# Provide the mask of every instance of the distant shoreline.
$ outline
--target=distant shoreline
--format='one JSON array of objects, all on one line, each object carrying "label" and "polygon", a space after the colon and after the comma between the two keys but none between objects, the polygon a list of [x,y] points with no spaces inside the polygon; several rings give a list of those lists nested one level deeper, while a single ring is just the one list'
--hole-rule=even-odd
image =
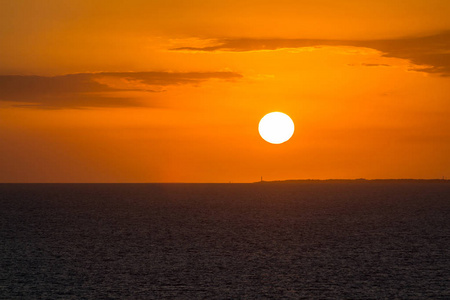
[{"label": "distant shoreline", "polygon": [[368,179],[361,178],[357,179],[296,179],[280,180],[276,180],[266,181],[264,180],[253,182],[256,183],[262,184],[267,183],[301,183],[324,182],[343,182],[341,183],[350,182],[450,182],[450,180],[444,178],[442,179]]}]

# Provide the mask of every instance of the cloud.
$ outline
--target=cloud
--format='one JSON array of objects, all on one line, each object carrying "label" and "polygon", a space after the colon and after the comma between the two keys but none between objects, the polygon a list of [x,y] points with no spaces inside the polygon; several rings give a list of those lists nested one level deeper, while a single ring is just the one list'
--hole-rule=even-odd
[{"label": "cloud", "polygon": [[173,85],[198,85],[210,79],[233,80],[240,79],[242,75],[232,72],[194,72],[184,73],[162,72],[100,72],[98,73],[81,73],[56,76],[34,76],[12,75],[0,75],[0,101],[5,101],[17,103],[15,106],[57,109],[66,108],[111,107],[151,106],[151,104],[142,103],[125,92],[163,92],[165,87]]},{"label": "cloud", "polygon": [[387,64],[383,64],[367,63],[362,63],[361,66],[372,67],[389,67],[392,65]]},{"label": "cloud", "polygon": [[381,52],[383,56],[405,59],[415,65],[412,70],[437,74],[444,76],[450,76],[450,30],[442,33],[429,36],[378,40],[336,40],[314,39],[258,39],[238,38],[218,39],[216,45],[203,47],[182,47],[171,49],[181,51],[227,51],[238,52],[268,50],[274,50],[286,48],[299,48],[310,47],[333,46],[346,46],[370,48]]}]

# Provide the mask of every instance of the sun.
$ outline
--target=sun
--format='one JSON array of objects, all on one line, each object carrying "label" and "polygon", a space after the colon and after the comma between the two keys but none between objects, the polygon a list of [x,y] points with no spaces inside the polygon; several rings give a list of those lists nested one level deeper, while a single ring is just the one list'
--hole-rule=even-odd
[{"label": "sun", "polygon": [[280,144],[285,142],[291,138],[294,132],[294,123],[291,118],[287,115],[283,113],[279,112],[272,112],[267,114],[260,120],[258,129],[261,136],[264,140],[270,143],[275,144]]}]

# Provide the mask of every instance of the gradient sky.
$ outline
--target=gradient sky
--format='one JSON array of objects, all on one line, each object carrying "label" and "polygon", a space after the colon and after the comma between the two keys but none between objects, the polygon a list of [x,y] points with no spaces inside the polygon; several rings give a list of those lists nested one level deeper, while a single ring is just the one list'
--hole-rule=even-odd
[{"label": "gradient sky", "polygon": [[[262,177],[269,180],[318,178],[439,178],[450,175],[450,2],[445,0],[350,0],[344,1],[328,0],[230,1],[180,0],[92,0],[17,0],[0,2],[0,182],[253,182]],[[281,111],[291,116],[296,126],[294,136],[285,144],[273,145],[261,139],[257,130],[259,120],[270,111]]]}]

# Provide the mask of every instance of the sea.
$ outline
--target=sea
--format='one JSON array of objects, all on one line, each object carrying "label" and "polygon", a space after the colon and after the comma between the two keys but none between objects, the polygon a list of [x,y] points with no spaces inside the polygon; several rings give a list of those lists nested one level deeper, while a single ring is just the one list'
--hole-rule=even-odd
[{"label": "sea", "polygon": [[0,184],[0,299],[450,299],[450,180],[340,180],[306,181],[211,184]]}]

